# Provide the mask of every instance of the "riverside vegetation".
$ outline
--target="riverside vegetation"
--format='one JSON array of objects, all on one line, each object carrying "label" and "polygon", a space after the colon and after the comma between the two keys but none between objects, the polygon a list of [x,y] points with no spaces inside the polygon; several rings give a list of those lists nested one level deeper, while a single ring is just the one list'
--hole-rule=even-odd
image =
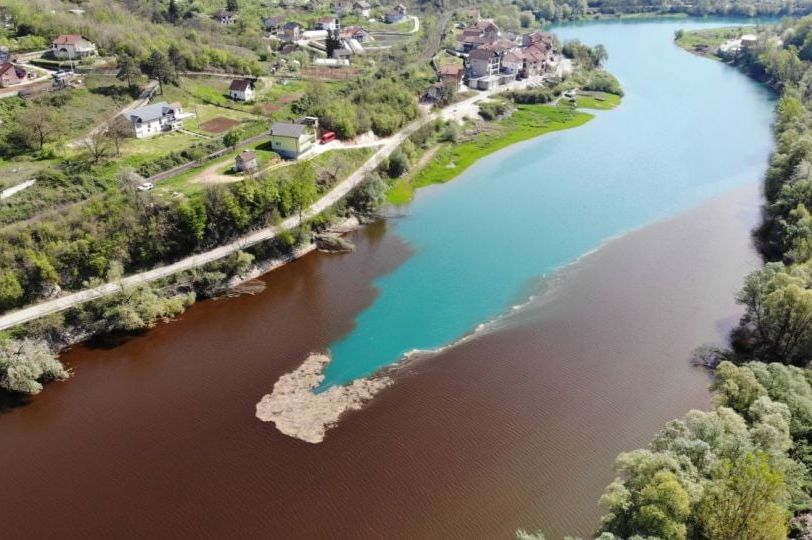
[{"label": "riverside vegetation", "polygon": [[[776,147],[766,174],[764,220],[755,238],[767,263],[764,268],[749,275],[737,299],[746,309],[739,325],[732,333],[730,350],[704,346],[697,353],[697,362],[714,369],[715,408],[711,412],[691,411],[682,419],[669,422],[647,448],[621,454],[616,461],[617,479],[608,486],[601,500],[608,510],[597,533],[603,538],[653,537],[664,538],[809,538],[812,533],[812,397],[812,272],[812,141],[812,16],[759,30],[759,42],[726,60],[780,92],[774,128]],[[678,31],[677,39],[693,52],[693,44],[713,33],[689,37]],[[520,530],[519,537],[539,537]]]},{"label": "riverside vegetation", "polygon": [[[197,168],[161,183],[179,191],[140,192],[134,188],[145,177],[225,147],[230,148],[249,134],[243,128],[222,138],[141,162],[118,158],[118,146],[97,152],[74,152],[61,150],[67,130],[58,123],[65,103],[61,93],[53,97],[4,100],[5,128],[0,133],[5,155],[36,156],[47,165],[38,176],[37,192],[25,193],[11,205],[0,205],[0,240],[0,310],[10,310],[70,291],[81,290],[174,261],[217,246],[302,211],[366,160],[371,150],[357,149],[326,153],[312,160],[254,175],[236,183],[192,188],[188,181]],[[558,98],[563,91],[577,86],[621,92],[615,80],[599,68],[606,54],[572,42],[564,50],[584,69],[554,88],[509,96],[484,106],[481,120],[470,119],[462,129],[454,123],[431,122],[411,135],[360,187],[337,206],[294,231],[194,271],[135,288],[27,323],[0,334],[0,340],[15,347],[29,340],[54,352],[83,339],[138,331],[182,313],[193,301],[218,294],[261,262],[285,258],[331,224],[352,214],[373,215],[395,183],[417,170],[420,157],[437,144],[466,146],[477,132],[501,133],[487,142],[488,150],[469,157],[466,166],[478,157],[519,140],[582,123],[590,116],[575,111],[573,102],[559,106],[518,104],[524,101],[541,104]],[[398,56],[356,79],[342,84],[309,83],[291,107],[291,113],[319,116],[323,125],[346,138],[370,131],[380,136],[392,135],[418,116],[417,97],[433,80],[420,75],[422,69]],[[119,79],[130,85],[141,69],[164,83],[161,91],[173,95],[180,67],[155,49],[145,59],[136,51],[100,39],[100,47],[118,47]],[[47,33],[61,23],[13,3],[17,32]],[[3,386],[16,392],[35,393],[42,389],[38,381],[67,377],[67,372],[29,370],[31,385]],[[22,132],[34,110],[42,130]],[[254,147],[260,156],[268,153],[262,144]],[[0,378],[10,371],[0,363]],[[100,139],[114,139],[107,130]]]}]

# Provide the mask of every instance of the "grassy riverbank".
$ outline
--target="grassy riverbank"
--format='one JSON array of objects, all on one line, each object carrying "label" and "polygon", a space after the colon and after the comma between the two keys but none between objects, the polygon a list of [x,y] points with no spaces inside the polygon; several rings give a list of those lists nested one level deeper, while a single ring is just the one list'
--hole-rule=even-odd
[{"label": "grassy riverbank", "polygon": [[516,111],[506,119],[491,123],[484,123],[476,125],[470,139],[459,143],[442,147],[422,169],[396,183],[388,193],[388,201],[395,205],[408,203],[412,198],[416,189],[433,184],[447,182],[463,172],[481,158],[516,143],[552,132],[573,128],[582,125],[593,118],[591,114],[553,105],[518,105]]}]

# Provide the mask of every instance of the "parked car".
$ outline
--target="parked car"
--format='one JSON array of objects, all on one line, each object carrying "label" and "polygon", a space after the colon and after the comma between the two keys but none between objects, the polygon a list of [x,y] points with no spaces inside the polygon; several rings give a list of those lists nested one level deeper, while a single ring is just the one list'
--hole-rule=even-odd
[{"label": "parked car", "polygon": [[320,143],[322,144],[326,144],[334,140],[335,140],[336,136],[335,132],[331,131],[325,131],[322,135],[320,139]]},{"label": "parked car", "polygon": [[154,188],[154,184],[150,182],[147,182],[142,184],[138,185],[136,189],[139,191],[148,191],[153,189]]}]

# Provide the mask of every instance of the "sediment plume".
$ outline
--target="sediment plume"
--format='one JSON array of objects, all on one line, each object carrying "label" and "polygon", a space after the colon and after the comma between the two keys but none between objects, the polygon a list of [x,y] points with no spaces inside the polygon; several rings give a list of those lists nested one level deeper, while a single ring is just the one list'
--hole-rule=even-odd
[{"label": "sediment plume", "polygon": [[272,393],[263,396],[256,406],[256,415],[260,420],[275,423],[277,429],[284,434],[314,444],[322,442],[328,429],[335,426],[341,415],[347,411],[359,409],[379,392],[391,384],[391,378],[385,376],[357,379],[348,385],[332,387],[323,392],[315,393],[314,389],[318,387],[324,379],[324,369],[331,359],[323,354],[310,354],[299,368],[280,377],[274,386]]}]

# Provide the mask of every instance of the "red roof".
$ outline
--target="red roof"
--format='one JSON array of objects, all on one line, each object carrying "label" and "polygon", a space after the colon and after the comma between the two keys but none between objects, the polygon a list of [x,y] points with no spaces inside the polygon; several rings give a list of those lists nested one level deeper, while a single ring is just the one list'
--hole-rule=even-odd
[{"label": "red roof", "polygon": [[440,65],[439,71],[441,75],[451,75],[456,76],[465,69],[461,66],[453,64]]},{"label": "red roof", "polygon": [[57,45],[72,44],[77,44],[88,41],[83,36],[79,35],[60,35],[54,40],[53,44]]}]

